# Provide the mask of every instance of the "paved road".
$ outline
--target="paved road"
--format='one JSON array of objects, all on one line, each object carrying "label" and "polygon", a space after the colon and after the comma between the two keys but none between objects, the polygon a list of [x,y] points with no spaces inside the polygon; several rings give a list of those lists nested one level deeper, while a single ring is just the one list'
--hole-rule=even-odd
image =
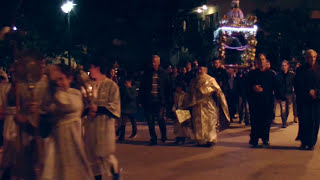
[{"label": "paved road", "polygon": [[[126,144],[117,144],[117,156],[123,168],[123,179],[128,180],[210,180],[214,179],[219,180],[271,180],[275,179],[284,180],[320,180],[320,145],[316,146],[314,151],[302,151],[298,149],[300,143],[294,140],[297,134],[298,125],[293,123],[285,129],[280,128],[280,119],[278,116],[276,120],[279,125],[273,126],[271,130],[270,143],[270,148],[263,148],[253,149],[248,145],[250,128],[243,125],[233,124],[230,129],[224,131],[219,134],[219,141],[213,148],[206,148],[196,147],[190,144],[182,146],[175,146],[173,143],[172,126],[168,126],[169,137],[170,141],[166,143],[151,147],[146,145],[149,138],[148,133],[148,129],[146,125],[139,125],[139,135],[136,139],[126,141]],[[130,135],[130,128],[128,127],[128,135]]]},{"label": "paved road", "polygon": [[[117,144],[117,156],[123,169],[122,180],[224,180],[319,180],[320,176],[320,141],[313,151],[302,151],[298,149],[300,143],[294,140],[297,134],[298,125],[293,123],[285,129],[280,128],[280,118],[277,116],[276,121],[279,125],[274,125],[271,130],[270,141],[271,146],[268,148],[262,148],[252,149],[248,144],[249,139],[250,127],[233,123],[230,129],[219,133],[219,141],[213,148],[202,148],[189,144],[182,146],[175,146],[173,143],[173,129],[172,125],[168,125],[168,136],[171,140],[167,143],[156,146],[147,146],[149,138],[147,125],[141,122],[138,127],[138,137],[132,140],[128,140],[125,144]],[[129,125],[127,129],[127,136],[131,134]],[[160,134],[158,128],[156,133]],[[290,115],[289,119],[293,119]],[[104,177],[105,180],[109,178]]]}]

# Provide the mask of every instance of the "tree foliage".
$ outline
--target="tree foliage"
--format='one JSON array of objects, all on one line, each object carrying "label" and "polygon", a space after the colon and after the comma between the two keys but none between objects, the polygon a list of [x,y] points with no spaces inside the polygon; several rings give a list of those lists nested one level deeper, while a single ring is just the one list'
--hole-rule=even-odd
[{"label": "tree foliage", "polygon": [[319,29],[318,22],[310,18],[310,10],[306,9],[282,9],[272,8],[265,12],[259,10],[255,11],[259,21],[258,23],[260,30],[257,36],[258,42],[258,46],[257,51],[266,53],[270,60],[272,64],[276,65],[280,64],[281,60],[286,59],[290,61],[293,58],[303,59],[302,56],[303,56],[302,51],[311,48],[316,50],[320,50],[320,44],[318,43],[320,39],[318,35]]},{"label": "tree foliage", "polygon": [[[173,22],[172,38],[173,36],[173,47],[179,48],[180,50],[182,46],[184,49],[188,49],[188,53],[187,58],[188,56],[191,62],[190,57],[202,61],[208,61],[214,57],[214,49],[215,45],[213,42],[213,31],[214,31],[213,27],[208,27],[204,25],[204,21],[196,15],[192,15],[188,14],[188,15],[177,16]],[[186,52],[182,52],[182,54],[186,54]],[[185,23],[185,30],[183,27]],[[180,60],[185,60],[184,58]]]}]

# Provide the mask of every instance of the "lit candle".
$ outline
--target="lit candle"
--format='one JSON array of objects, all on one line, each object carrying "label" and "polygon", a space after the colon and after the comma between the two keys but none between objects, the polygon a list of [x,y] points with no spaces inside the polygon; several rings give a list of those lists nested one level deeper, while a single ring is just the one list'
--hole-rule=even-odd
[{"label": "lit candle", "polygon": [[88,85],[88,89],[91,93],[93,88],[91,85]]}]

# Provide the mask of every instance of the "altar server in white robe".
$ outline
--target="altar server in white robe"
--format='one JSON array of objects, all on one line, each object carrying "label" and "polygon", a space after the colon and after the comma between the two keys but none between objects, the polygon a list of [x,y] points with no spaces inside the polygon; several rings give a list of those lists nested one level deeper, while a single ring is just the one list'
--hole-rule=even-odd
[{"label": "altar server in white robe", "polygon": [[[81,117],[83,110],[83,106],[82,95],[80,91],[69,87],[72,80],[72,75],[68,66],[63,64],[59,64],[55,72],[51,73],[51,80],[55,83],[54,92],[51,97],[48,98],[43,108],[47,112],[46,118],[40,119],[40,121],[46,121],[47,124],[51,125],[51,128],[45,128],[50,131],[49,136],[46,143],[45,149],[44,166],[41,178],[41,180],[69,180],[73,179],[82,180],[93,180],[94,178],[93,174],[89,165],[82,136]],[[41,124],[40,122],[40,128],[44,128]]]},{"label": "altar server in white robe", "polygon": [[107,78],[105,74],[106,65],[103,60],[95,59],[91,64],[89,71],[90,72],[90,76],[93,80],[92,87],[93,93],[93,97],[90,103],[87,116],[84,120],[85,133],[84,134],[86,146],[88,147],[88,157],[94,174],[97,180],[100,180],[103,174],[110,172],[112,173],[114,179],[119,178],[119,169],[118,162],[115,156],[115,120],[120,118],[121,111],[119,87],[115,82]]}]

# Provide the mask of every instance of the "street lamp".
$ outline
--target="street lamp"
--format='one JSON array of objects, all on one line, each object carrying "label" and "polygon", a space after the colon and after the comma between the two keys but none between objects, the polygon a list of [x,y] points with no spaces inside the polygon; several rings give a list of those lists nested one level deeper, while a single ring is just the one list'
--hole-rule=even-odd
[{"label": "street lamp", "polygon": [[62,11],[65,13],[70,13],[73,8],[76,4],[73,4],[73,1],[68,1],[64,3],[61,7]]},{"label": "street lamp", "polygon": [[62,11],[68,15],[68,29],[69,43],[69,47],[68,56],[69,66],[71,66],[71,57],[70,53],[71,49],[71,37],[70,22],[70,12],[71,12],[73,8],[76,4],[73,3],[73,1],[66,1],[61,7]]},{"label": "street lamp", "polygon": [[204,5],[200,7],[197,9],[197,11],[199,14],[204,13],[207,9],[208,11],[208,9],[207,5]]},{"label": "street lamp", "polygon": [[209,8],[205,5],[203,5],[202,8],[203,10],[207,10]]},{"label": "street lamp", "polygon": [[[200,23],[204,23],[205,19],[205,11],[209,10],[208,9],[207,5],[204,5],[200,7],[196,10],[197,12],[198,13],[202,15],[201,17],[201,21],[203,22],[199,22],[199,25],[200,25]],[[198,31],[199,30],[200,32],[200,26],[199,27]]]}]

